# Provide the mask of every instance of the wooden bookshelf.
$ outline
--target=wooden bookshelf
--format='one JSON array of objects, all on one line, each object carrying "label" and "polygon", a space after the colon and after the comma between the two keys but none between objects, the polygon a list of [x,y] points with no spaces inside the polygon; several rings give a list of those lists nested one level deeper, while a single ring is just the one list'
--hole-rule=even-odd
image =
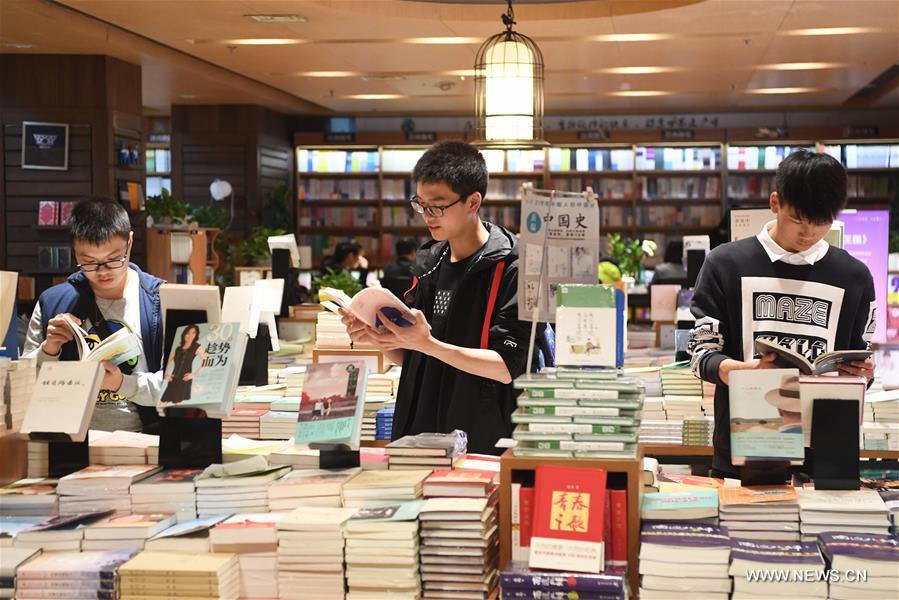
[{"label": "wooden bookshelf", "polygon": [[[190,277],[187,283],[202,285],[213,283],[207,275],[207,268],[214,272],[218,265],[218,258],[213,248],[214,241],[220,231],[216,228],[193,228],[185,230],[165,230],[153,228],[147,230],[147,270],[173,282],[177,281],[175,274],[176,265],[182,265],[187,267]],[[173,261],[172,252],[173,239],[177,236],[188,236],[191,246],[191,250],[187,262]]]},{"label": "wooden bookshelf", "polygon": [[571,467],[603,468],[611,475],[626,476],[627,501],[628,561],[627,574],[631,595],[635,599],[639,584],[638,561],[640,526],[640,492],[642,484],[642,456],[638,453],[638,457],[631,459],[582,459],[517,457],[512,455],[512,450],[507,450],[501,457],[499,513],[500,513],[500,543],[499,570],[505,569],[511,559],[512,543],[512,516],[511,512],[512,488],[516,472],[533,471],[540,465]]},{"label": "wooden bookshelf", "polygon": [[7,484],[25,477],[27,473],[27,436],[18,433],[14,431],[7,431],[0,434],[0,469],[0,486]]}]

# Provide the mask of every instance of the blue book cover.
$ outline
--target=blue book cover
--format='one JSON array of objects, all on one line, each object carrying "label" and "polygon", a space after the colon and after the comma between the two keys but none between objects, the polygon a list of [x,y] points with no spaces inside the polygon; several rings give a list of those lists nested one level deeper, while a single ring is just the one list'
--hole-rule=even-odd
[{"label": "blue book cover", "polygon": [[825,553],[831,561],[835,557],[845,556],[861,560],[882,561],[891,561],[897,565],[896,573],[899,577],[899,538],[887,535],[844,533],[837,533],[829,532],[818,534]]},{"label": "blue book cover", "polygon": [[295,437],[295,444],[304,444],[320,442],[347,444],[352,448],[358,448],[365,397],[367,368],[364,361],[321,363],[309,365],[306,370],[298,415]]},{"label": "blue book cover", "polygon": [[804,566],[806,568],[819,568],[824,566],[823,558],[817,544],[813,542],[791,542],[753,541],[738,539],[731,539],[731,556],[732,562],[741,561],[748,563]]},{"label": "blue book cover", "polygon": [[[500,574],[500,582],[504,599],[511,590],[555,592],[577,592],[577,598],[585,598],[583,592],[611,598],[623,598],[626,584],[624,568],[608,568],[603,573],[597,574],[539,571],[529,569],[526,563],[518,562],[513,562]],[[517,597],[531,597],[526,595]]]},{"label": "blue book cover", "polygon": [[641,543],[647,543],[686,548],[725,548],[730,547],[730,538],[726,528],[712,525],[696,524],[689,524],[674,522],[667,523],[644,523],[641,529]]}]

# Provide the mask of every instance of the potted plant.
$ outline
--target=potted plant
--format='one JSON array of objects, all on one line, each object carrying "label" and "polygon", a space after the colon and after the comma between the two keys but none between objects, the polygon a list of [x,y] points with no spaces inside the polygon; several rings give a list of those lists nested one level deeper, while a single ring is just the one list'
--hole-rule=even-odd
[{"label": "potted plant", "polygon": [[236,250],[237,257],[243,265],[254,266],[263,266],[269,264],[271,253],[268,244],[268,237],[282,235],[286,232],[282,229],[272,229],[262,226],[256,226],[249,237],[238,243]]},{"label": "potted plant", "polygon": [[194,224],[191,207],[188,203],[171,195],[164,187],[160,195],[147,197],[142,210],[147,217],[147,226],[159,229],[185,229]]},{"label": "potted plant", "polygon": [[640,240],[624,238],[618,233],[613,233],[608,236],[609,253],[616,261],[623,277],[630,277],[636,282],[640,284],[644,268],[643,261],[646,257],[652,257],[657,247],[655,242],[651,240]]},{"label": "potted plant", "polygon": [[319,290],[324,287],[328,287],[341,290],[351,297],[352,297],[364,288],[355,277],[347,271],[335,272],[329,270],[327,274],[314,278],[312,282],[312,294],[317,299]]}]

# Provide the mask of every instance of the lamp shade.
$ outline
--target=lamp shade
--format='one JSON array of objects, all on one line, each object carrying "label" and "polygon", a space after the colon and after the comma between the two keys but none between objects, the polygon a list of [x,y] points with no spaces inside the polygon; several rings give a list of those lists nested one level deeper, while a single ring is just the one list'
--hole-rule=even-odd
[{"label": "lamp shade", "polygon": [[221,201],[228,197],[233,191],[231,184],[228,181],[217,179],[210,185],[210,192],[214,201]]}]

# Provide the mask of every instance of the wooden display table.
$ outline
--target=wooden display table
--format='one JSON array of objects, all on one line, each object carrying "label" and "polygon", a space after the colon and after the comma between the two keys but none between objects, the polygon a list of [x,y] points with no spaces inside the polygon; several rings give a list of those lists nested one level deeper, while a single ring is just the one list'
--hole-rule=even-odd
[{"label": "wooden display table", "polygon": [[[712,458],[714,449],[710,446],[664,445],[659,445],[641,444],[643,455],[655,457],[705,457]],[[899,460],[899,451],[867,450],[860,450],[860,458],[865,459]]]},{"label": "wooden display table", "polygon": [[499,569],[504,570],[511,559],[512,539],[511,491],[516,472],[533,471],[540,465],[548,465],[570,467],[603,468],[608,472],[610,481],[616,476],[624,475],[626,479],[627,501],[628,558],[627,575],[632,598],[636,596],[639,585],[638,560],[640,526],[640,492],[642,484],[642,456],[639,452],[635,459],[592,459],[521,457],[512,456],[512,450],[508,450],[501,456],[500,489],[499,507],[500,515],[500,542]]},{"label": "wooden display table", "polygon": [[0,485],[5,485],[14,481],[24,478],[27,472],[27,445],[28,441],[27,436],[15,432],[9,431],[0,433]]}]

